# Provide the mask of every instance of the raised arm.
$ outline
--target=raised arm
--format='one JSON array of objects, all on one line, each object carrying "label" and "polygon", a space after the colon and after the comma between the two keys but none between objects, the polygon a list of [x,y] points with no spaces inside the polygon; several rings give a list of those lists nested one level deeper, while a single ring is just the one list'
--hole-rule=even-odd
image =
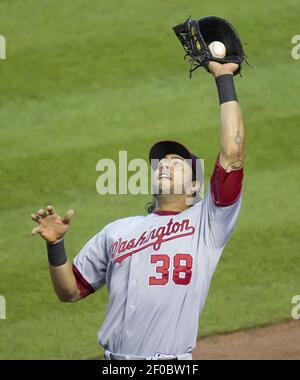
[{"label": "raised arm", "polygon": [[63,218],[59,217],[52,206],[48,206],[47,209],[48,213],[42,209],[38,211],[39,212],[30,216],[39,225],[32,230],[33,235],[38,234],[47,242],[47,246],[49,266],[49,270],[54,290],[60,301],[65,302],[77,301],[77,300],[81,299],[79,288],[78,290],[76,280],[71,264],[67,258],[64,246],[63,238],[68,229],[73,214],[73,210],[69,210]]},{"label": "raised arm", "polygon": [[220,164],[228,173],[235,170],[239,170],[243,166],[243,162],[245,158],[245,144],[244,125],[241,110],[236,95],[233,80],[233,74],[238,67],[235,63],[222,64],[210,61],[209,65],[209,69],[215,79],[218,91],[220,104],[221,134],[220,138],[221,142]]}]

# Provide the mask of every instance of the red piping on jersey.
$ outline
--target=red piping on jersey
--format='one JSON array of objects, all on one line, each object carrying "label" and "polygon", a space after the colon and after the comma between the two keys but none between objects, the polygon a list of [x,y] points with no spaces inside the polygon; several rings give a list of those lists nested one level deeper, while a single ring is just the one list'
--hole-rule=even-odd
[{"label": "red piping on jersey", "polygon": [[181,212],[177,211],[154,211],[153,213],[160,216],[175,215],[179,214]]},{"label": "red piping on jersey", "polygon": [[76,282],[77,287],[80,292],[80,297],[83,298],[89,295],[90,294],[95,292],[95,291],[91,285],[82,275],[76,266],[73,263],[72,268],[73,272],[75,276]]},{"label": "red piping on jersey", "polygon": [[219,158],[220,155],[218,155],[215,166],[212,176],[210,180],[212,197],[215,204],[220,207],[223,207],[231,205],[235,203],[239,197],[241,192],[243,179],[243,168],[227,173],[224,168],[220,165]]}]

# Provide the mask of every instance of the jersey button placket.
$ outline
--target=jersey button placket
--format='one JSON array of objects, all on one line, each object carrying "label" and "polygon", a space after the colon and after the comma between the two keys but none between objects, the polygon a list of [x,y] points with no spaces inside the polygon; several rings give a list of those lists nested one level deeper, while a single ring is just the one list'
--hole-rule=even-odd
[{"label": "jersey button placket", "polygon": [[130,305],[130,307],[129,307],[131,312],[134,312],[136,308],[135,305]]},{"label": "jersey button placket", "polygon": [[130,268],[131,266],[129,284],[127,295],[127,302],[126,313],[124,322],[126,327],[125,334],[126,338],[131,339],[134,334],[134,327],[132,318],[136,308],[136,289],[139,284],[139,280],[136,276],[140,272],[138,269],[140,258],[138,258],[138,252],[132,256],[131,261]]}]

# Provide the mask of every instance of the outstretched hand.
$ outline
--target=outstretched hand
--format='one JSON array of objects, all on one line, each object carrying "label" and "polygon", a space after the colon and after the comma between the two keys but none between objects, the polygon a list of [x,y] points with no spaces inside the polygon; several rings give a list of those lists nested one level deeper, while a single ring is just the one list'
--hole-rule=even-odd
[{"label": "outstretched hand", "polygon": [[223,64],[213,61],[209,61],[209,63],[208,68],[211,74],[216,78],[221,75],[228,74],[229,74],[233,75],[234,73],[238,68],[238,64],[234,63],[227,63]]},{"label": "outstretched hand", "polygon": [[44,209],[40,209],[36,214],[31,214],[31,219],[39,224],[37,227],[33,228],[32,235],[40,234],[48,243],[53,244],[58,240],[62,238],[67,231],[69,227],[69,225],[75,211],[71,209],[68,210],[63,218],[56,214],[55,210],[52,206],[48,206],[47,208],[48,214]]}]

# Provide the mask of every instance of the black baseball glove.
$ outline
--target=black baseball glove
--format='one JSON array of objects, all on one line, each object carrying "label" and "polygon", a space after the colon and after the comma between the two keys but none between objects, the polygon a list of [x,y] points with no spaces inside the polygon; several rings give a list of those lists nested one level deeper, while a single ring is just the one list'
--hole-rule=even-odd
[{"label": "black baseball glove", "polygon": [[[241,41],[236,31],[230,23],[224,19],[214,16],[209,16],[196,20],[189,18],[184,22],[173,27],[173,30],[183,46],[186,52],[185,58],[189,55],[191,64],[190,69],[190,77],[194,70],[201,66],[205,67],[207,71],[209,71],[208,67],[209,61],[215,61],[221,63],[237,63],[239,66],[234,75],[240,73],[243,60],[247,62]],[[224,58],[217,58],[213,56],[209,48],[209,44],[214,41],[219,41],[223,43],[226,49],[226,54]]]}]

